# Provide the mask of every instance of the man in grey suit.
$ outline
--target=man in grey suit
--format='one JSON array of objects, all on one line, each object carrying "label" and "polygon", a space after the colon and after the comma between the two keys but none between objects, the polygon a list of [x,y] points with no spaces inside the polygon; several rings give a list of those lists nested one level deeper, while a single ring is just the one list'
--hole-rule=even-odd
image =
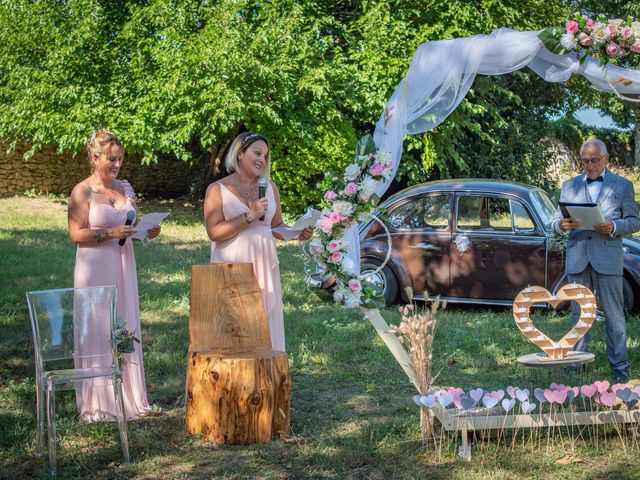
[{"label": "man in grey suit", "polygon": [[[554,223],[556,231],[569,232],[566,251],[566,271],[569,281],[585,285],[596,293],[600,309],[605,313],[607,354],[612,371],[612,381],[623,382],[629,379],[629,366],[626,347],[626,327],[623,298],[623,254],[622,237],[640,230],[640,221],[632,182],[605,169],[609,159],[605,143],[596,139],[590,139],[583,144],[579,152],[584,173],[565,182],[562,186],[560,202],[597,203],[606,222],[595,225],[594,230],[580,230],[580,222],[575,218],[563,218],[559,212]],[[579,351],[588,351],[588,334],[574,348]],[[574,324],[579,317],[579,306],[573,301],[572,310]]]}]

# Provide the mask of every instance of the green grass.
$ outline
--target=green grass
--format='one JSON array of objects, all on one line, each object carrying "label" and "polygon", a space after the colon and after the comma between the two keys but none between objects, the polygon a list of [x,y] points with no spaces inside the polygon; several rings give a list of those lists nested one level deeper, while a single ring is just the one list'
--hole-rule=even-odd
[{"label": "green grass", "polygon": [[[374,331],[357,310],[344,310],[303,285],[304,257],[297,242],[279,246],[284,296],[286,333],[292,377],[292,426],[294,435],[262,445],[220,446],[186,435],[184,423],[184,387],[188,341],[189,273],[191,264],[209,262],[209,244],[204,231],[200,204],[150,201],[141,203],[142,212],[170,208],[173,214],[164,225],[160,239],[136,245],[147,387],[150,401],[161,409],[161,414],[128,423],[133,464],[122,466],[116,427],[111,424],[88,424],[78,420],[72,391],[57,395],[59,478],[369,478],[499,479],[510,478],[640,478],[636,451],[625,455],[614,438],[598,448],[581,443],[567,461],[560,461],[568,451],[561,447],[531,451],[519,443],[515,449],[477,448],[471,463],[458,459],[453,447],[440,455],[422,448],[419,438],[419,412],[412,402],[413,388]],[[75,250],[66,233],[66,205],[53,197],[0,199],[0,460],[0,478],[46,478],[47,460],[34,458],[35,429],[32,342],[24,291],[72,286]],[[449,307],[441,313],[435,348],[435,370],[438,386],[501,388],[522,383],[515,357],[535,350],[515,327],[510,310]],[[597,354],[596,376],[608,379],[602,324],[596,324],[591,346]],[[537,313],[541,326],[553,336],[561,336],[569,325],[565,314],[552,315]],[[638,317],[629,318],[631,364],[638,369]],[[393,309],[383,312],[389,323],[397,323],[400,315]]]}]

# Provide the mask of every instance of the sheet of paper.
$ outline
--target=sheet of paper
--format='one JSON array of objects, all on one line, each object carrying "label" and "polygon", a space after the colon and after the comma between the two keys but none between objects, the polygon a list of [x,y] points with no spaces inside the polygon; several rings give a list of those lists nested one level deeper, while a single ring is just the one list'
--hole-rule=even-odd
[{"label": "sheet of paper", "polygon": [[565,209],[569,216],[578,219],[581,224],[579,230],[594,230],[594,225],[605,222],[604,218],[600,209],[597,205],[587,204],[583,205],[575,204],[561,204],[561,210]]},{"label": "sheet of paper", "polygon": [[148,230],[160,224],[163,219],[170,215],[170,212],[153,212],[145,215],[142,219],[135,227],[135,233],[129,238],[140,240],[144,240],[148,234]]},{"label": "sheet of paper", "polygon": [[271,232],[280,234],[285,241],[289,241],[294,239],[303,231],[301,230],[295,230],[290,227],[279,227],[277,228],[273,228]]},{"label": "sheet of paper", "polygon": [[308,227],[315,226],[316,222],[322,217],[321,211],[314,209],[309,209],[306,213],[299,218],[291,227],[292,230],[297,230],[298,232]]}]

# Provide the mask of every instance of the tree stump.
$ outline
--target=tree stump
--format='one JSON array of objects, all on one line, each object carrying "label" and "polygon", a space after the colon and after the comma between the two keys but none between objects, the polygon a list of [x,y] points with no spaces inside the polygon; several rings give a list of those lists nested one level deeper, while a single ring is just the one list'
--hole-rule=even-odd
[{"label": "tree stump", "polygon": [[289,432],[290,412],[290,379],[287,353],[272,349],[266,317],[259,288],[251,264],[208,264],[192,266],[190,318],[190,347],[188,357],[186,387],[186,423],[188,433],[202,435],[205,439],[226,444],[245,444],[270,441],[275,434]]},{"label": "tree stump", "polygon": [[187,429],[189,433],[201,434],[205,439],[224,444],[246,444],[270,441],[273,436],[281,432],[288,433],[289,429],[290,403],[290,381],[287,354],[268,349],[248,352],[190,352],[186,388],[186,409]]}]

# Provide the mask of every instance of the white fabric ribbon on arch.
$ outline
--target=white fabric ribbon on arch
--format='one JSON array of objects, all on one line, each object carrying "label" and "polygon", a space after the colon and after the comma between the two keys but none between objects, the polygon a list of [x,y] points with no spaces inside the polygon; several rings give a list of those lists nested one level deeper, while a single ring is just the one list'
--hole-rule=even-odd
[{"label": "white fabric ribbon on arch", "polygon": [[[417,49],[405,77],[394,91],[376,125],[373,136],[377,148],[389,151],[392,159],[394,175],[379,185],[375,192],[380,196],[387,190],[397,170],[401,155],[404,137],[408,134],[416,134],[430,131],[444,121],[456,108],[468,92],[477,74],[488,75],[506,74],[527,66],[548,82],[565,82],[574,74],[581,74],[600,90],[612,92],[611,83],[617,92],[623,94],[640,94],[640,70],[625,69],[611,64],[602,69],[598,60],[588,57],[581,65],[580,54],[555,55],[546,49],[538,37],[539,31],[522,32],[502,27],[489,35],[477,35],[470,37],[426,42]],[[345,234],[347,245],[347,257],[352,259],[359,275],[360,271],[359,252],[360,248],[357,227],[353,226]]]}]

